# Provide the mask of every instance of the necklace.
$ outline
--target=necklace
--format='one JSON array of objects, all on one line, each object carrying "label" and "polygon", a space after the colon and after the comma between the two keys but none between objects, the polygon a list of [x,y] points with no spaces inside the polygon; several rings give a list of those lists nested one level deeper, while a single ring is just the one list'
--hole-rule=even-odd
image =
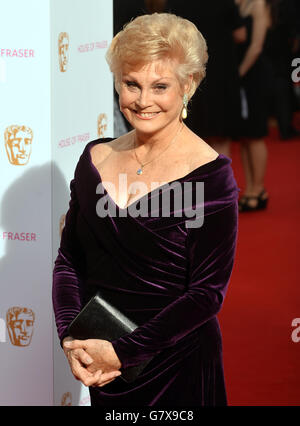
[{"label": "necklace", "polygon": [[183,124],[177,132],[175,136],[167,146],[159,155],[155,157],[151,160],[145,163],[141,163],[137,156],[136,151],[135,144],[136,146],[136,139],[134,136],[134,151],[135,157],[137,161],[140,165],[140,168],[136,171],[137,175],[141,175],[143,172],[143,168],[147,165],[155,160],[161,156],[171,145],[175,141],[182,130],[183,128]]}]

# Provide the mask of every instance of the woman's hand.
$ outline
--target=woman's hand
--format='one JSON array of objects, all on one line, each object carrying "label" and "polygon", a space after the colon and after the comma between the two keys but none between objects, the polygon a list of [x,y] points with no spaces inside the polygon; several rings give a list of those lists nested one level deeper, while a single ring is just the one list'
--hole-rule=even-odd
[{"label": "woman's hand", "polygon": [[63,342],[63,348],[71,368],[73,374],[76,379],[81,381],[86,386],[99,386],[101,387],[112,381],[121,374],[118,370],[121,366],[121,364],[110,342],[103,340],[94,339],[82,340],[74,340],[70,337],[66,337]]}]

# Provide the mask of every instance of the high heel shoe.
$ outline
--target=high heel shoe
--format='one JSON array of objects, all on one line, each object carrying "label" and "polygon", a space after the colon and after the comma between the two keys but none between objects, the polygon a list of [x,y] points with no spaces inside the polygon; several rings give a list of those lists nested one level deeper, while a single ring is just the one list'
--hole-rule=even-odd
[{"label": "high heel shoe", "polygon": [[[268,197],[264,197],[266,193],[265,189],[263,189],[258,196],[243,196],[239,202],[239,212],[253,211],[262,210],[266,208],[268,203]],[[250,203],[249,205],[249,200],[253,200],[252,199],[257,201],[256,205],[254,206],[253,207]]]},{"label": "high heel shoe", "polygon": [[247,201],[248,196],[244,195],[242,196],[241,197],[238,202],[239,206],[245,204]]}]

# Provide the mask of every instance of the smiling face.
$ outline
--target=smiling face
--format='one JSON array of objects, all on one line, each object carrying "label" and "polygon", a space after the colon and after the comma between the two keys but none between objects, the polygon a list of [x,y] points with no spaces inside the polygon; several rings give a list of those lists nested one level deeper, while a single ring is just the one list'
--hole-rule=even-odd
[{"label": "smiling face", "polygon": [[119,99],[121,111],[132,126],[138,133],[151,134],[156,133],[164,129],[170,129],[179,122],[183,104],[183,97],[186,87],[181,87],[175,71],[176,62],[168,61],[154,61],[147,65],[124,68],[123,71],[120,84]]}]

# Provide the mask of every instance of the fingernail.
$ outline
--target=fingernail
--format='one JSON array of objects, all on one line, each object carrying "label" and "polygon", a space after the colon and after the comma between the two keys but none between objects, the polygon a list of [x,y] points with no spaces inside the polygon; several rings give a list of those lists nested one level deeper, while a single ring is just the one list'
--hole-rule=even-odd
[{"label": "fingernail", "polygon": [[89,364],[93,363],[93,360],[90,358],[86,358],[86,363]]}]

